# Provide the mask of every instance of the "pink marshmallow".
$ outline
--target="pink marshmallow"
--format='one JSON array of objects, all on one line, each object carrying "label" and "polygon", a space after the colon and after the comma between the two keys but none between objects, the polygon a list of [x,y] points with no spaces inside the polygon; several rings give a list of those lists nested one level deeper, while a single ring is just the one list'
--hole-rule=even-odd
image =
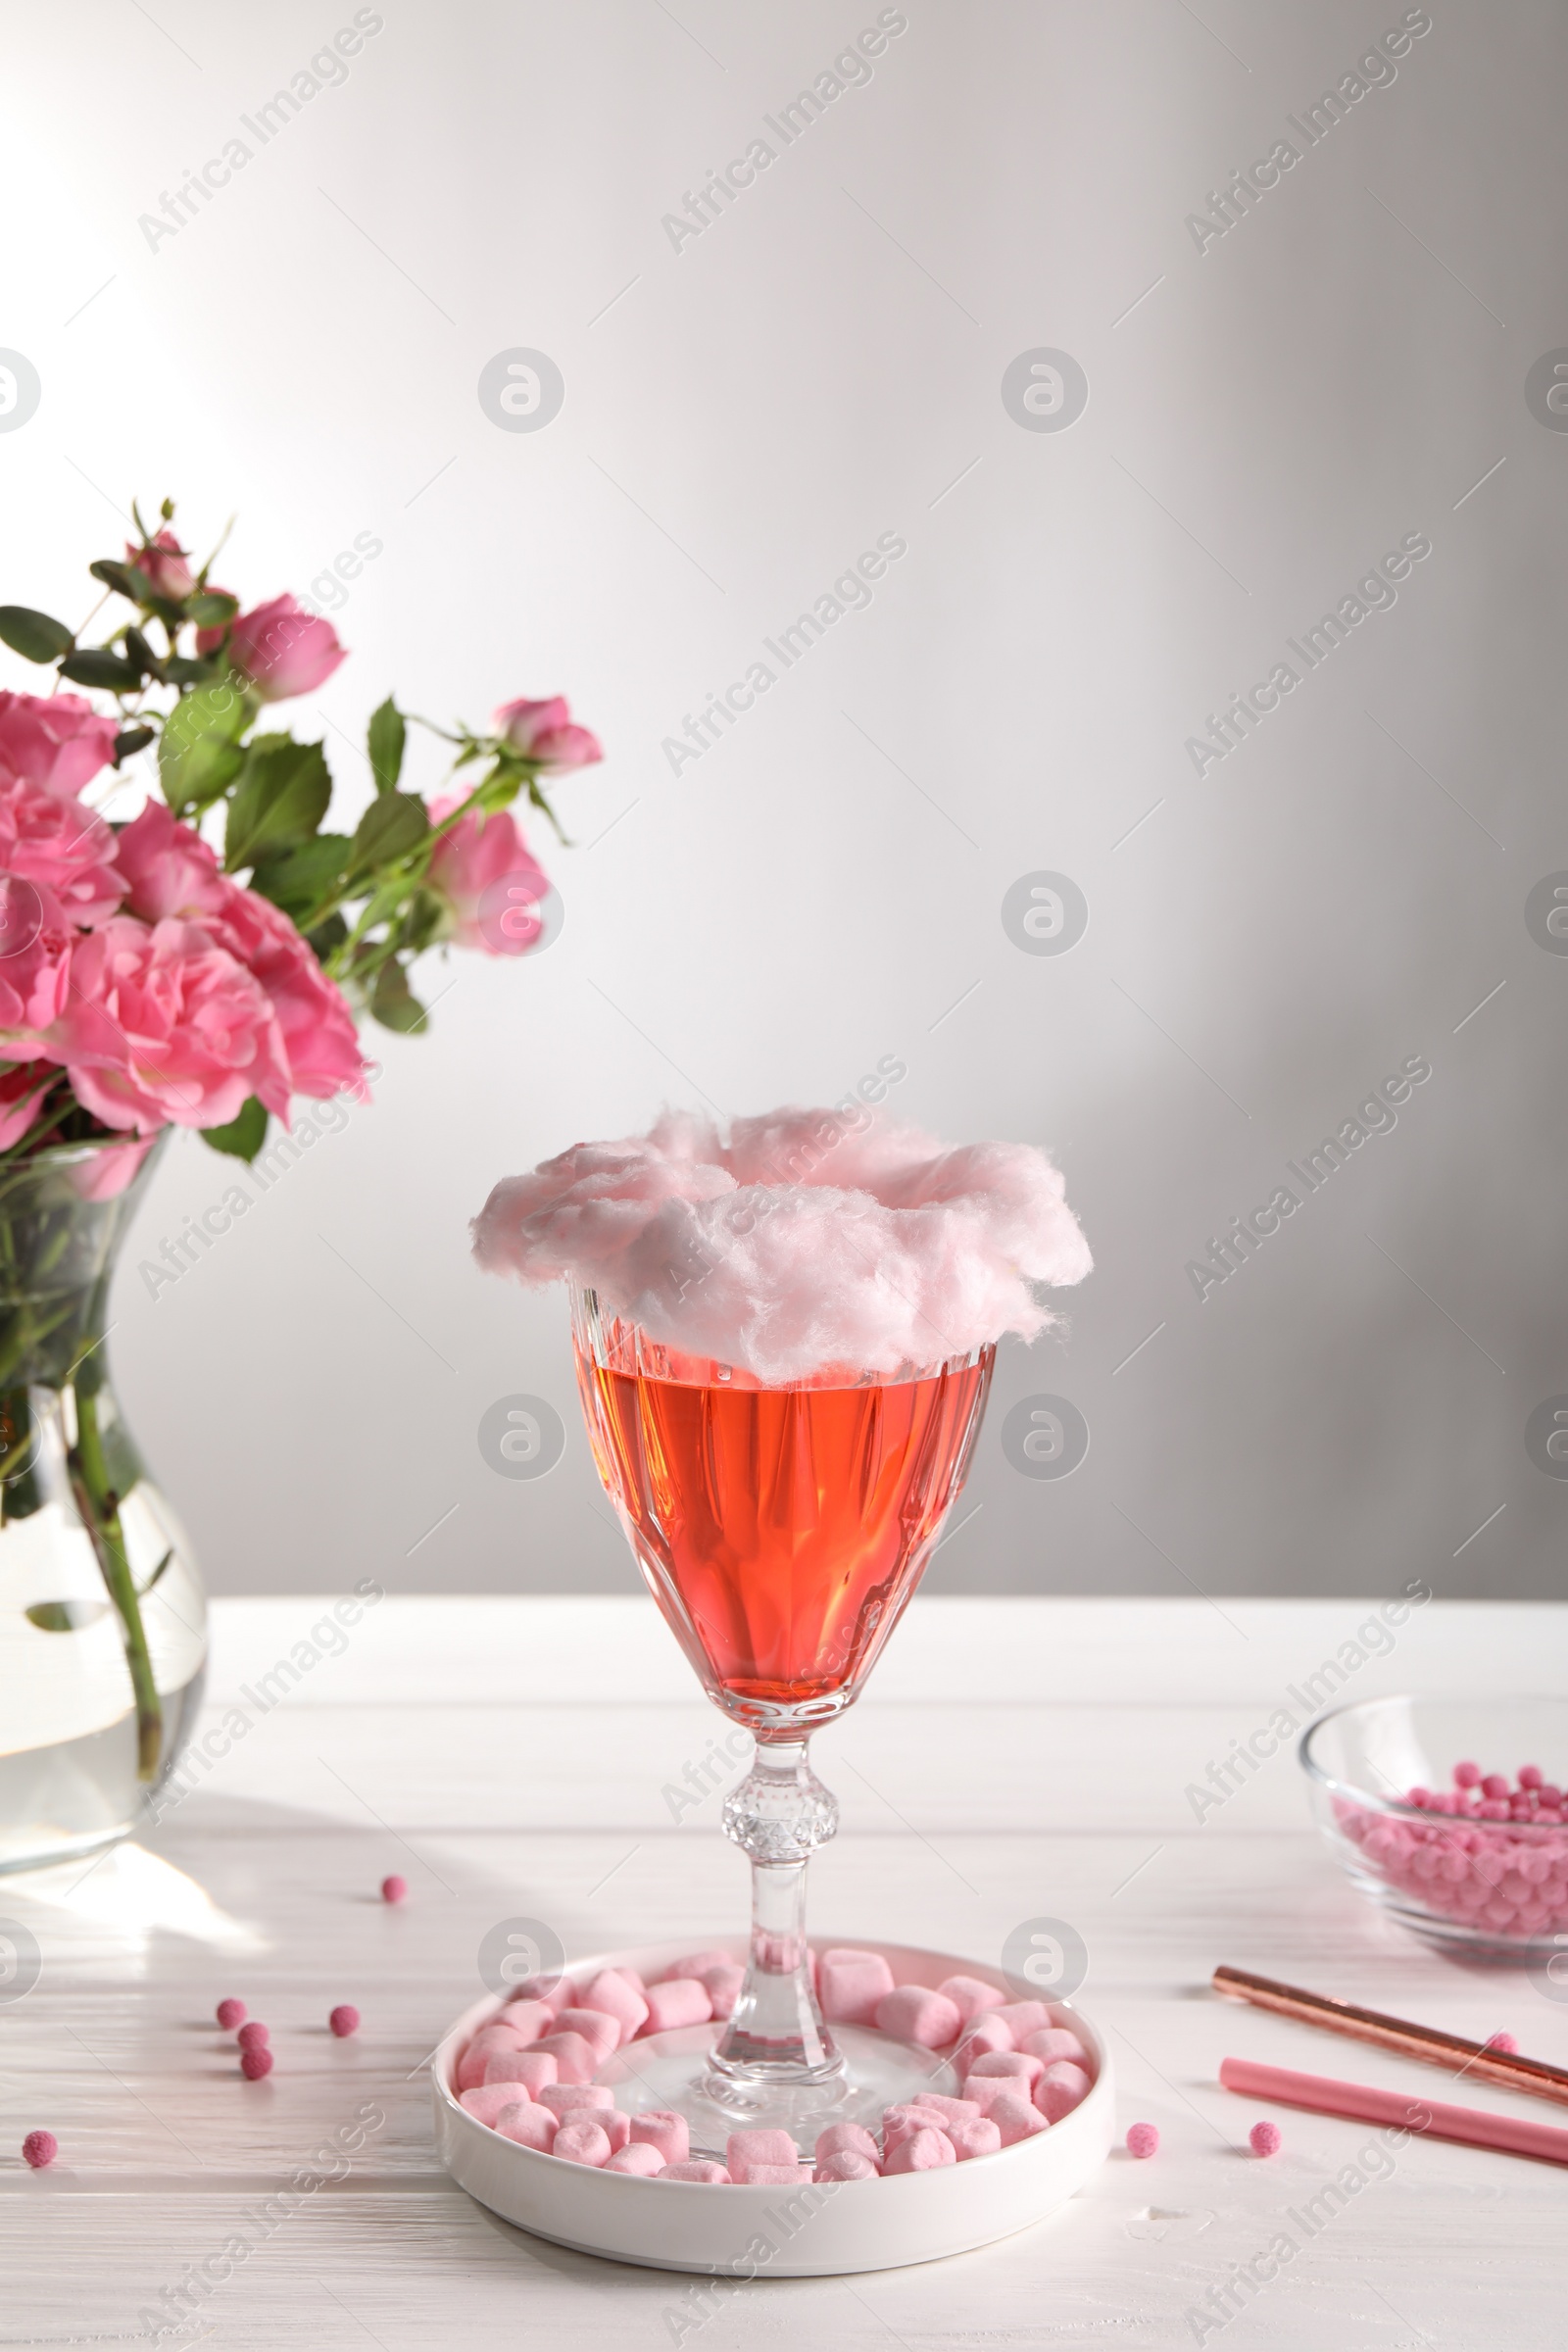
[{"label": "pink marshmallow", "polygon": [[982,2111],[977,2101],[922,2091],[918,2095],[917,2104],[934,2109],[945,2117],[944,2130],[949,2122],[978,2119]]},{"label": "pink marshmallow", "polygon": [[555,2011],[551,2003],[530,1998],[516,2000],[503,2009],[497,2021],[517,2035],[522,2043],[531,2044],[554,2028]]},{"label": "pink marshmallow", "polygon": [[968,2119],[956,2119],[947,2126],[947,2135],[954,2149],[956,2160],[960,2163],[999,2151],[1003,2143],[1000,2127],[993,2118],[981,2115]]},{"label": "pink marshmallow", "polygon": [[631,2039],[644,2024],[648,2014],[648,2004],[644,1995],[633,1984],[625,1972],[610,1969],[600,1972],[590,1984],[584,1996],[583,2006],[610,2014],[615,2018],[621,2027],[620,2039],[622,2043]]},{"label": "pink marshmallow", "polygon": [[583,2005],[566,2008],[560,2013],[556,2022],[556,2033],[574,2033],[581,2036],[596,2053],[596,2065],[603,2065],[620,2045],[622,2037],[620,2019],[614,2015]]},{"label": "pink marshmallow", "polygon": [[1045,2064],[1063,2059],[1082,2064],[1087,2064],[1087,2050],[1077,2034],[1067,2029],[1049,2028],[1020,2038],[1018,2046],[1024,2053],[1037,2057]]},{"label": "pink marshmallow", "polygon": [[662,2180],[716,2184],[729,2184],[731,2177],[724,2166],[710,2160],[694,2160],[669,2167],[659,2177]]},{"label": "pink marshmallow", "polygon": [[583,2116],[562,2123],[555,2138],[553,2152],[559,2158],[593,2169],[602,2169],[608,2162],[612,2152],[609,2136],[598,2124]]},{"label": "pink marshmallow", "polygon": [[745,1980],[745,1971],[741,1966],[728,1962],[705,1968],[698,1976],[698,1981],[703,1984],[710,1996],[712,2017],[716,2020],[726,2020],[732,2015]]},{"label": "pink marshmallow", "polygon": [[878,2178],[878,2166],[873,2160],[852,2149],[842,2149],[817,2162],[812,2175],[813,2183],[825,2183]]},{"label": "pink marshmallow", "polygon": [[460,2092],[479,2085],[484,2082],[486,2064],[490,2056],[501,2050],[520,2051],[525,2045],[522,2037],[506,2029],[489,2026],[480,2030],[468,2043],[459,2062],[456,2075],[456,2086]]},{"label": "pink marshmallow", "polygon": [[916,2131],[901,2140],[886,2159],[883,2168],[884,2177],[936,2169],[952,2165],[956,2161],[954,2145],[943,2131],[930,2126]]},{"label": "pink marshmallow", "polygon": [[662,2172],[664,2163],[656,2146],[646,2140],[633,2140],[612,2154],[604,2168],[605,2172],[650,2178]]},{"label": "pink marshmallow", "polygon": [[715,1948],[696,1952],[679,1958],[662,1972],[662,1981],[685,1979],[702,1979],[710,1968],[735,1966],[733,1954]]},{"label": "pink marshmallow", "polygon": [[1054,2022],[1046,2002],[1025,2000],[1003,2004],[992,2013],[1006,2023],[1013,2036],[1014,2046],[1020,2046],[1028,2034],[1050,2029]]},{"label": "pink marshmallow", "polygon": [[1079,2104],[1092,2086],[1089,2075],[1083,2068],[1070,2061],[1062,2060],[1049,2064],[1034,2087],[1034,2104],[1049,2122],[1055,2123]]},{"label": "pink marshmallow", "polygon": [[973,1977],[957,1975],[945,1980],[938,1989],[943,1996],[954,2001],[965,2026],[977,2015],[995,2009],[1004,1997],[997,1988]]},{"label": "pink marshmallow", "polygon": [[731,2167],[731,2180],[734,2184],[760,2185],[788,2185],[810,2180],[810,2170],[803,2164],[799,2162],[789,2165],[759,2163],[742,2164],[738,2169]]},{"label": "pink marshmallow", "polygon": [[539,2103],[561,2118],[573,2111],[611,2109],[613,2104],[613,2093],[608,2085],[576,2084],[562,2082],[544,2086],[537,2095]]},{"label": "pink marshmallow", "polygon": [[649,2034],[705,2023],[712,2017],[711,2000],[706,1987],[698,1979],[665,1979],[647,1988],[647,2019],[642,2031]]},{"label": "pink marshmallow", "polygon": [[999,2051],[986,2054],[975,2061],[971,2070],[971,2079],[1003,2078],[1017,2081],[1025,2089],[1031,2089],[1044,2070],[1045,2060],[1021,2051],[1004,2052]]},{"label": "pink marshmallow", "polygon": [[646,2110],[631,2117],[630,2137],[632,2143],[645,2142],[658,2152],[662,2165],[685,2163],[689,2157],[689,2127],[686,2118],[676,2111]]},{"label": "pink marshmallow", "polygon": [[592,2045],[575,2032],[565,2031],[545,2035],[536,2046],[539,2051],[546,2052],[555,2058],[561,2082],[588,2083],[597,2071],[599,2062]]},{"label": "pink marshmallow", "polygon": [[877,2029],[901,2039],[931,2049],[944,2047],[957,2039],[963,2021],[956,2004],[941,1994],[916,1985],[902,1985],[883,1996],[875,2008],[875,2022]]},{"label": "pink marshmallow", "polygon": [[823,2018],[833,2023],[873,2026],[880,1999],[895,1988],[891,1969],[882,1954],[851,1947],[835,1947],[821,1953],[819,1967],[819,2000]]},{"label": "pink marshmallow", "polygon": [[559,2129],[557,2116],[541,2105],[529,2103],[514,2105],[495,2125],[501,2135],[543,2154],[552,2152]]},{"label": "pink marshmallow", "polygon": [[524,2050],[498,2051],[492,2054],[487,2062],[484,2080],[487,2086],[512,2084],[531,2098],[537,2098],[542,2089],[554,2083],[558,2078],[557,2061],[551,2053],[536,2048]]},{"label": "pink marshmallow", "polygon": [[1049,2128],[1050,2119],[1033,2105],[1021,2090],[1008,2088],[991,2103],[988,2119],[998,2128],[1003,2147],[1010,2146]]},{"label": "pink marshmallow", "polygon": [[849,2122],[827,2126],[817,2136],[814,2151],[818,2164],[824,2163],[832,2155],[849,2153],[863,2156],[876,2163],[880,2154],[875,2137],[861,2126]]},{"label": "pink marshmallow", "polygon": [[992,2012],[970,2022],[954,2053],[953,2064],[960,2079],[971,2070],[976,2059],[991,2053],[1009,2051],[1015,2046],[1008,2026]]},{"label": "pink marshmallow", "polygon": [[751,2129],[732,2132],[727,2138],[725,2164],[734,2177],[739,2164],[792,2166],[799,2161],[798,2150],[790,2132],[781,2129]]},{"label": "pink marshmallow", "polygon": [[991,2076],[983,2077],[972,2074],[965,2078],[962,2087],[965,2099],[974,2102],[982,2114],[989,2114],[1000,2096],[1010,2091],[1027,2098],[1031,2095],[1028,2085],[1019,2077]]},{"label": "pink marshmallow", "polygon": [[612,2154],[618,2154],[629,2144],[631,2118],[621,2110],[612,2108],[573,2109],[564,2120],[571,2121],[593,2120],[605,2132],[610,2142]]},{"label": "pink marshmallow", "polygon": [[463,2092],[459,2102],[462,2107],[487,2127],[496,2128],[502,2114],[511,2108],[531,2103],[524,2088],[514,2083],[473,2087]]},{"label": "pink marshmallow", "polygon": [[892,2104],[884,2110],[882,2120],[884,2155],[890,2154],[896,2145],[918,2131],[929,2128],[944,2130],[947,2120],[939,2110],[914,2100]]}]

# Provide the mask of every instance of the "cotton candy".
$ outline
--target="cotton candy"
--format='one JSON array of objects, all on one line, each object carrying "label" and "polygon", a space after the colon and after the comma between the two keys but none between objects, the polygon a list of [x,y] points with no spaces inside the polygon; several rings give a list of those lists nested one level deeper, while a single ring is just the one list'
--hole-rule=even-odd
[{"label": "cotton candy", "polygon": [[790,1108],[733,1123],[727,1143],[710,1120],[667,1111],[647,1136],[578,1146],[496,1186],[472,1228],[477,1262],[536,1288],[562,1278],[596,1290],[603,1303],[670,1348],[724,1361],[763,1382],[790,1382],[833,1366],[886,1373],[966,1352],[1012,1331],[1028,1341],[1055,1321],[1034,1286],[1075,1284],[1091,1270],[1089,1247],[1064,1200],[1064,1181],[1044,1151],[997,1142],[950,1150],[917,1128],[856,1112]]}]

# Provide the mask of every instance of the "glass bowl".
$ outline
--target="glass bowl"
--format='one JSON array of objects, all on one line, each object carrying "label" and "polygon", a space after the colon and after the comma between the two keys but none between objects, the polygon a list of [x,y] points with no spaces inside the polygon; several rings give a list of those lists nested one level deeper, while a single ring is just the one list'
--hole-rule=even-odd
[{"label": "glass bowl", "polygon": [[[1352,1884],[1404,1926],[1439,1946],[1480,1960],[1536,1965],[1568,1945],[1568,1701],[1546,1698],[1480,1700],[1422,1699],[1406,1695],[1364,1700],[1335,1709],[1310,1726],[1298,1747],[1315,1819]],[[1533,1818],[1494,1818],[1502,1799],[1456,1787],[1454,1767],[1474,1763],[1483,1776],[1502,1775],[1517,1798],[1520,1772],[1539,1767],[1546,1801],[1563,1791],[1561,1805],[1527,1796]],[[1411,1803],[1415,1790],[1444,1803]]]}]

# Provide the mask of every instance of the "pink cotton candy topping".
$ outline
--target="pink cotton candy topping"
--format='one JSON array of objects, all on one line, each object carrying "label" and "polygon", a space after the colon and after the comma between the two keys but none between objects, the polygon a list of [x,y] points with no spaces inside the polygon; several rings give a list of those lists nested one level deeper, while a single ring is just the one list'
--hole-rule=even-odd
[{"label": "pink cotton candy topping", "polygon": [[498,1183],[472,1228],[477,1262],[536,1288],[562,1278],[595,1289],[603,1303],[668,1347],[727,1362],[765,1382],[791,1381],[836,1365],[883,1373],[967,1351],[1011,1332],[1029,1341],[1055,1320],[1032,1286],[1077,1284],[1091,1269],[1090,1250],[1064,1199],[1064,1181],[1044,1151],[996,1142],[949,1150],[917,1128],[848,1112],[790,1108],[733,1123],[727,1143],[708,1119],[667,1111],[646,1136],[575,1146],[532,1171]]}]

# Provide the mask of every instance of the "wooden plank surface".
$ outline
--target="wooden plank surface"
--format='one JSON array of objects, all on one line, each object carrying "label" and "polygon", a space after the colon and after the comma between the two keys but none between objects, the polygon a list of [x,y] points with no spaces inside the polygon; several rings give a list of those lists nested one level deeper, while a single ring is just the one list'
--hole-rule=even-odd
[{"label": "wooden plank surface", "polygon": [[[245,1711],[248,1728],[145,1839],[96,1864],[0,1881],[0,1914],[29,1927],[44,1955],[37,1986],[0,2009],[0,2346],[149,2342],[164,2291],[247,2233],[262,2239],[167,2340],[256,2348],[312,2344],[651,2347],[678,2340],[677,2285],[534,2242],[471,2205],[435,2165],[422,2060],[452,2015],[475,1995],[478,1940],[503,1916],[546,1919],[573,1952],[661,1936],[735,1931],[745,1915],[745,1865],[717,1832],[718,1789],[683,1802],[725,1730],[642,1600],[387,1599],[264,1711],[257,1692],[322,1614],[314,1600],[220,1602],[207,1724]],[[1203,1990],[1214,1963],[1228,1959],[1478,2035],[1508,2027],[1528,2052],[1568,2064],[1568,2011],[1518,1974],[1448,1965],[1374,1915],[1344,1882],[1308,1822],[1297,1764],[1285,1753],[1200,1825],[1183,1790],[1367,1619],[1365,1603],[1194,1601],[925,1600],[915,1606],[858,1709],[817,1740],[817,1767],[843,1800],[844,1831],[813,1866],[813,1926],[950,1947],[993,1968],[1008,1929],[1043,1914],[1072,1921],[1091,1952],[1084,1999],[1115,2046],[1122,2121],[1155,2121],[1162,2152],[1140,2166],[1119,2153],[1065,2213],[999,2247],[943,2264],[845,2282],[755,2281],[688,2338],[705,2352],[801,2342],[823,2347],[1173,2346],[1200,2340],[1190,2310],[1335,2176],[1368,2134],[1328,2118],[1286,2116],[1283,2155],[1263,2165],[1245,2150],[1252,2109],[1216,2086],[1227,2052],[1529,2112],[1502,2092],[1448,2089],[1429,2071],[1216,2001]],[[1545,2349],[1559,2345],[1565,2177],[1546,2167],[1417,2141],[1349,2203],[1222,2333],[1227,2347]],[[1349,1689],[1497,1692],[1562,1687],[1568,1608],[1427,1604]],[[253,2221],[263,2201],[358,2117],[365,2145],[270,2233]],[[277,2072],[246,2085],[210,2015],[231,1989],[271,2027]],[[35,2124],[59,2134],[60,2165],[31,2177],[15,2151]],[[334,2043],[324,2016],[341,1999],[362,2008],[362,2034]],[[375,1887],[395,1868],[410,1879],[409,1904],[388,1910]]]}]

